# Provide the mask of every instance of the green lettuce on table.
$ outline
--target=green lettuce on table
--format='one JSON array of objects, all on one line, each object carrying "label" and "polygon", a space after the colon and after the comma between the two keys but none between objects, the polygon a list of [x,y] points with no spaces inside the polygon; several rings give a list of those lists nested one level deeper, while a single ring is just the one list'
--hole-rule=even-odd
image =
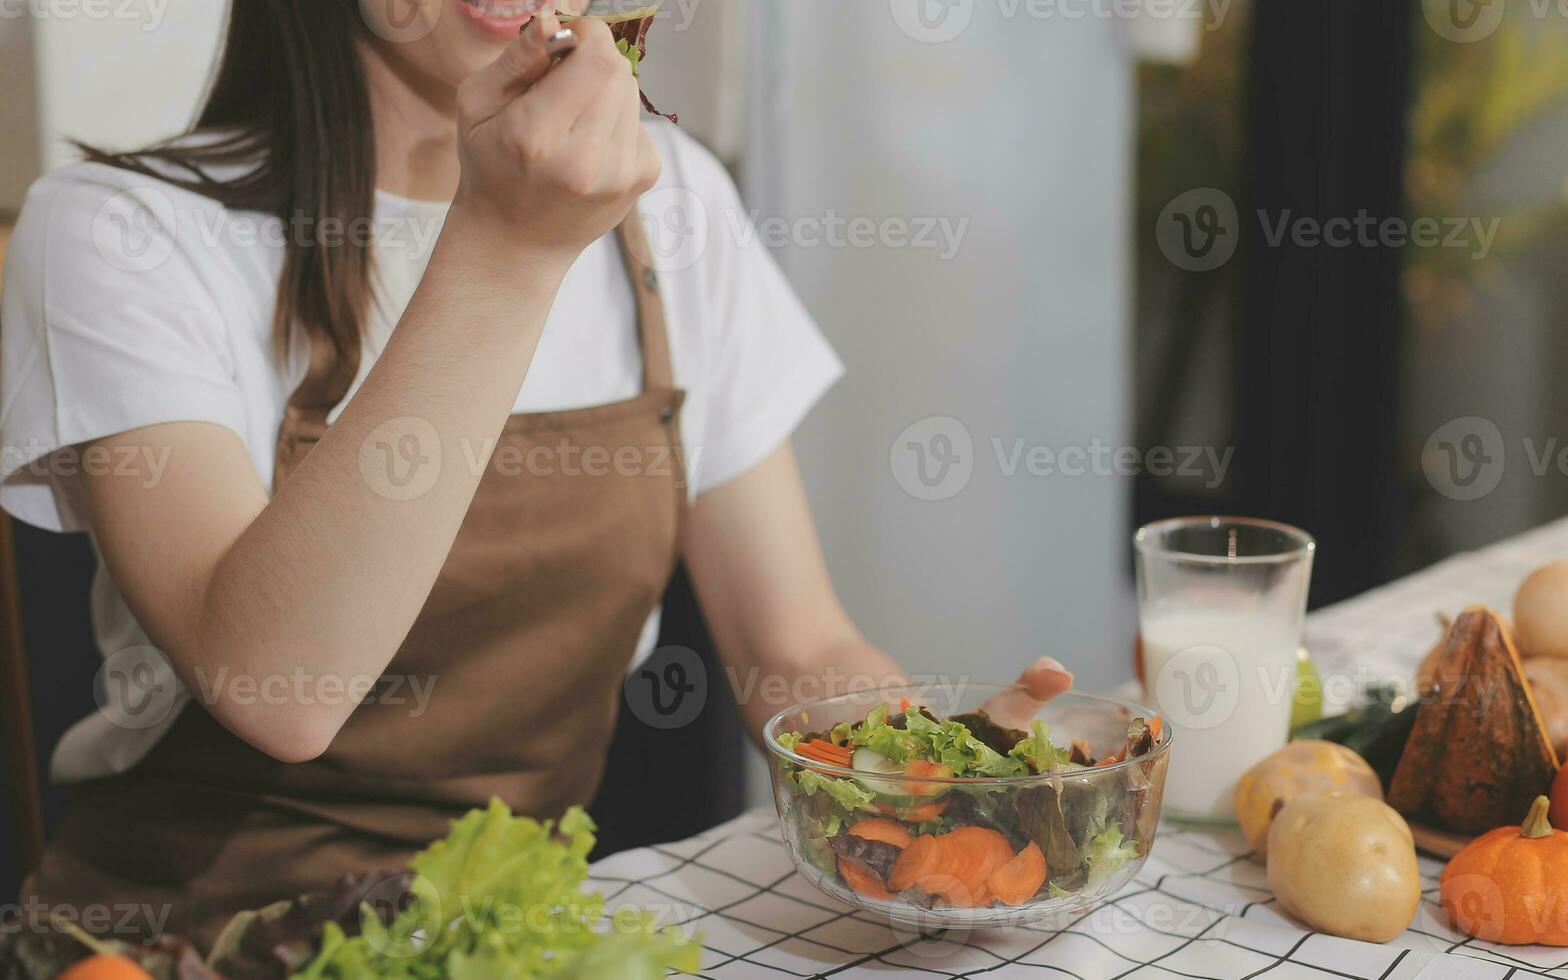
[{"label": "green lettuce on table", "polygon": [[674,928],[660,929],[649,914],[621,909],[608,918],[602,898],[581,888],[588,875],[587,856],[594,844],[593,822],[578,806],[569,810],[557,825],[516,816],[497,799],[486,810],[474,810],[454,824],[452,832],[413,859],[409,903],[386,924],[368,906],[363,911],[360,936],[348,937],[335,922],[326,923],[319,955],[296,976],[302,980],[441,980],[585,980],[663,977],[668,970],[697,971],[700,948]]}]

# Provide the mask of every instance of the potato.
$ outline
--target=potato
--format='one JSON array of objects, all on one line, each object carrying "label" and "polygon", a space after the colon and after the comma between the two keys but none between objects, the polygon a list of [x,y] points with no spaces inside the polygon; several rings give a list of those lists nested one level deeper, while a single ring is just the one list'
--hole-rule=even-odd
[{"label": "potato", "polygon": [[1342,937],[1383,943],[1401,934],[1412,921],[1420,905],[1420,880],[1412,833],[1401,815],[1379,800],[1359,794],[1320,790],[1301,795],[1281,809],[1270,829],[1268,847],[1268,880],[1282,909],[1314,929]]},{"label": "potato", "polygon": [[1530,684],[1532,693],[1543,720],[1547,724],[1548,736],[1553,743],[1560,758],[1568,758],[1568,659],[1553,657],[1531,657],[1523,661],[1523,671]]},{"label": "potato", "polygon": [[1380,780],[1370,766],[1355,752],[1341,745],[1320,740],[1304,740],[1290,743],[1266,757],[1242,775],[1238,781],[1234,797],[1235,814],[1242,830],[1259,857],[1267,854],[1270,826],[1278,807],[1305,793],[1316,790],[1340,790],[1360,793],[1381,800],[1383,796]]},{"label": "potato", "polygon": [[1551,657],[1568,658],[1568,561],[1558,561],[1538,569],[1521,584],[1514,601],[1515,638],[1525,657]]}]

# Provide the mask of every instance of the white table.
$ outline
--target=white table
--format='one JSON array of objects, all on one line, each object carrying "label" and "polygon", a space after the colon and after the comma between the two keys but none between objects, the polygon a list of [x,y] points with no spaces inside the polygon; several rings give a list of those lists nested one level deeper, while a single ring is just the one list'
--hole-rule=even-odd
[{"label": "white table", "polygon": [[[1378,978],[1382,980],[1507,980],[1540,976],[1568,978],[1568,949],[1498,946],[1469,939],[1450,930],[1435,900],[1440,862],[1421,859],[1425,901],[1410,932],[1379,946],[1310,932],[1276,909],[1263,867],[1236,831],[1163,826],[1144,869],[1127,889],[1062,929],[1020,928],[932,938],[915,935],[829,899],[792,871],[771,810],[757,810],[712,831],[679,843],[625,852],[595,864],[592,878],[612,905],[636,904],[703,936],[703,976],[719,980],[786,980],[791,977],[861,978],[899,973],[938,978],[1224,978]],[[1485,601],[1506,614],[1517,583],[1537,565],[1568,554],[1568,520],[1484,550],[1456,557],[1420,573],[1317,613],[1310,618],[1307,640],[1332,691],[1334,678],[1408,677],[1439,634],[1433,615]]]}]

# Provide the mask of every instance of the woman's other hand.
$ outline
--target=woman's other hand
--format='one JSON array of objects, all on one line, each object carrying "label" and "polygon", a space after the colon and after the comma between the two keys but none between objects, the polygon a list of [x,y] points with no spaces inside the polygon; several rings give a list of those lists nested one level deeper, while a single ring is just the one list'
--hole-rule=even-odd
[{"label": "woman's other hand", "polygon": [[1073,687],[1073,675],[1061,663],[1051,657],[1040,657],[1022,672],[1018,680],[1019,688],[992,697],[982,707],[992,719],[1005,726],[1018,729],[1027,729],[1041,706]]}]

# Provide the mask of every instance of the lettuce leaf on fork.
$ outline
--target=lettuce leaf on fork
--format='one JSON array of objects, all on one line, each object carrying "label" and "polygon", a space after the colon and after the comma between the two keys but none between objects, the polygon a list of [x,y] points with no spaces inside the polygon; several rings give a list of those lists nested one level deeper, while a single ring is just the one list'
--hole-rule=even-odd
[{"label": "lettuce leaf on fork", "polygon": [[[656,3],[626,13],[600,13],[590,9],[589,16],[599,17],[608,25],[618,48],[631,63],[634,76],[640,78],[640,67],[647,54],[647,36],[661,5]],[[678,114],[660,112],[653,104],[646,94],[642,92],[641,101],[646,110],[678,124]],[[558,16],[563,25],[577,18],[563,14]]]}]

